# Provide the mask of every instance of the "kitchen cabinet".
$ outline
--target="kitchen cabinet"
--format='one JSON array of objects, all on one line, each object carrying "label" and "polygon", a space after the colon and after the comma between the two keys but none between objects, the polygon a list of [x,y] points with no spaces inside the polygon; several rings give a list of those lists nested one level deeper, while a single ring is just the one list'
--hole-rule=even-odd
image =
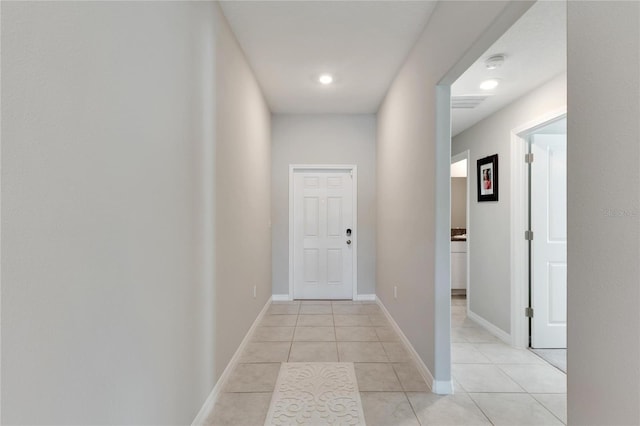
[{"label": "kitchen cabinet", "polygon": [[451,241],[451,288],[456,290],[461,289],[467,290],[467,241]]}]

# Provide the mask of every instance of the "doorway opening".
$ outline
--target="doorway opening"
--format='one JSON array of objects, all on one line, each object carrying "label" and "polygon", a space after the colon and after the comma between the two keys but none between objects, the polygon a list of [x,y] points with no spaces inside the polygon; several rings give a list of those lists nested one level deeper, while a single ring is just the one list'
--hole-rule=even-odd
[{"label": "doorway opening", "polygon": [[452,301],[456,301],[456,305],[467,307],[469,287],[468,247],[469,231],[469,214],[468,210],[469,202],[469,151],[467,150],[451,158],[451,293]]},{"label": "doorway opening", "polygon": [[[532,114],[545,113],[547,105],[557,109],[560,96],[554,96],[566,68],[565,23],[562,5],[548,2],[538,2],[519,10],[509,18],[509,26],[478,45],[438,83],[437,90],[436,138],[441,145],[436,145],[436,175],[437,185],[436,204],[450,206],[451,183],[450,174],[439,169],[438,161],[449,160],[441,166],[450,168],[452,150],[455,155],[468,148],[473,168],[469,178],[472,190],[469,243],[473,253],[468,253],[471,279],[468,283],[468,309],[465,318],[456,315],[449,304],[451,326],[460,322],[458,331],[452,328],[448,343],[436,332],[437,355],[446,356],[444,345],[448,344],[458,350],[470,328],[484,334],[483,338],[503,341],[512,346],[515,324],[511,319],[514,308],[512,271],[509,264],[512,247],[511,227],[513,178],[510,174],[511,169],[510,148],[510,131],[523,117],[526,122]],[[451,237],[449,223],[444,225],[445,229],[436,228],[435,237],[436,261],[436,280],[448,281],[446,291],[451,294],[451,277],[446,277],[444,272],[450,272],[451,264],[445,263],[444,254],[450,260]],[[490,180],[491,198],[480,198],[487,195],[477,183],[484,181],[478,161],[489,157],[494,158],[491,169],[497,172],[498,160],[502,166],[500,179],[502,194],[497,191],[498,173]],[[542,93],[543,88],[554,93],[553,99],[543,105],[539,103],[527,103],[527,96]],[[436,304],[445,300],[436,287]],[[459,359],[461,352],[452,351],[452,359]],[[523,237],[523,228],[517,232],[519,244]],[[436,305],[436,321],[441,318],[445,322]],[[534,28],[542,37],[537,37],[531,32]],[[524,316],[524,304],[517,315]],[[450,211],[442,219],[451,220]],[[438,221],[439,209],[436,209],[436,226]],[[545,63],[545,72],[541,71],[541,63]],[[522,342],[523,350],[529,342]]]},{"label": "doorway opening", "polygon": [[512,175],[514,179],[512,190],[513,213],[512,220],[512,254],[511,258],[513,303],[512,320],[514,325],[513,336],[514,346],[529,348],[558,368],[566,372],[566,322],[567,312],[566,271],[566,108],[540,118],[512,131]]}]

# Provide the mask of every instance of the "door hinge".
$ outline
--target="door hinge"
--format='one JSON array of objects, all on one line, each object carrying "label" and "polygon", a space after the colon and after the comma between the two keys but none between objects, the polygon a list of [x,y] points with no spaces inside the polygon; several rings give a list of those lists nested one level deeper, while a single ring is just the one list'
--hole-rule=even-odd
[{"label": "door hinge", "polygon": [[534,154],[532,153],[528,153],[526,154],[525,155],[525,163],[529,164],[534,162]]},{"label": "door hinge", "polygon": [[525,233],[525,240],[530,241],[534,240],[533,239],[533,231],[531,230],[526,230]]},{"label": "door hinge", "polygon": [[534,311],[532,307],[526,307],[525,310],[525,317],[532,318],[533,318],[534,314]]}]

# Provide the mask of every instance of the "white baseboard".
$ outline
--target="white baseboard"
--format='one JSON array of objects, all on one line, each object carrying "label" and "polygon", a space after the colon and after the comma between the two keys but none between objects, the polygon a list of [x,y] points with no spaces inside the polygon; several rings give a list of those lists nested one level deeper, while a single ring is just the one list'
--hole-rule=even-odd
[{"label": "white baseboard", "polygon": [[452,380],[447,381],[443,381],[433,380],[432,392],[436,394],[443,395],[447,395],[454,394],[453,384]]},{"label": "white baseboard", "polygon": [[[402,342],[414,361],[420,373],[432,392],[437,393],[441,393],[440,390],[448,387],[441,381],[436,381],[430,371],[402,331],[379,298],[376,298],[377,303],[391,324],[393,329],[400,337]],[[451,381],[448,388],[452,390]],[[453,393],[450,390],[447,394]]]},{"label": "white baseboard", "polygon": [[[358,294],[354,300],[355,301],[375,301],[376,299],[376,295],[374,294]],[[273,295],[272,296],[272,301],[276,302],[277,301],[290,301],[292,300],[289,296],[288,294],[275,294]]]},{"label": "white baseboard", "polygon": [[276,301],[290,301],[292,300],[289,296],[288,294],[274,294],[273,296],[272,294],[271,300],[275,302]]},{"label": "white baseboard", "polygon": [[376,295],[374,294],[358,294],[354,300],[355,301],[376,301]]},{"label": "white baseboard", "polygon": [[203,426],[208,414],[212,412],[216,401],[228,378],[240,359],[241,354],[250,340],[257,326],[260,322],[271,304],[273,298],[270,298],[265,305],[255,320],[228,364],[223,372],[192,423],[192,426]]},{"label": "white baseboard", "polygon": [[505,332],[488,321],[476,314],[469,309],[467,312],[467,317],[472,320],[492,334],[497,337],[503,341],[508,345],[512,346],[512,339],[510,334]]}]

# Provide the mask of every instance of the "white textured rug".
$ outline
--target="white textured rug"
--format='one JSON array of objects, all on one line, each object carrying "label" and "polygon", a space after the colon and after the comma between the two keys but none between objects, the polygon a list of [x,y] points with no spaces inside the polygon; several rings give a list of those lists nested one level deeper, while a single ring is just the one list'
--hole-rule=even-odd
[{"label": "white textured rug", "polygon": [[364,416],[353,363],[283,363],[281,367],[265,424],[266,426],[279,425],[365,425]]}]

